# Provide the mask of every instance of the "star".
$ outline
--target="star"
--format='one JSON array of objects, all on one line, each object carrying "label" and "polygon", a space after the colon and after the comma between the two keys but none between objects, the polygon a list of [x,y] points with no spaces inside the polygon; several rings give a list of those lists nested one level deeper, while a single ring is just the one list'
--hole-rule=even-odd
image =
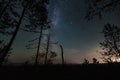
[{"label": "star", "polygon": [[73,23],[71,20],[70,24],[72,25]]}]

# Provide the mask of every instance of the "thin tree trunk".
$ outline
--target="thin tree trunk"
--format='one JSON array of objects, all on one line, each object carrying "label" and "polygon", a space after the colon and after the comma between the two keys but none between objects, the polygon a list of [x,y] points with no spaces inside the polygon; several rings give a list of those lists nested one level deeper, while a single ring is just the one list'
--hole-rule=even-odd
[{"label": "thin tree trunk", "polygon": [[24,18],[25,10],[26,10],[25,7],[24,7],[20,18],[17,26],[16,27],[16,28],[10,41],[6,49],[2,52],[2,56],[0,56],[0,63],[1,65],[7,55],[15,39],[19,29],[22,22],[23,16]]},{"label": "thin tree trunk", "polygon": [[49,50],[50,40],[50,34],[48,34],[47,46],[46,50],[45,59],[45,64],[47,64],[47,59]]},{"label": "thin tree trunk", "polygon": [[118,48],[117,44],[115,40],[115,39],[114,35],[113,38],[114,48],[117,53],[116,56],[119,57],[120,56],[120,52]]},{"label": "thin tree trunk", "polygon": [[38,45],[37,52],[35,60],[35,63],[37,66],[38,62],[39,51],[40,47],[42,38],[43,29],[43,26],[41,26],[40,34],[39,39]]},{"label": "thin tree trunk", "polygon": [[4,13],[8,7],[11,2],[11,0],[9,0],[9,1],[6,5],[2,10],[0,14],[0,19],[1,19]]},{"label": "thin tree trunk", "polygon": [[64,60],[63,49],[62,45],[60,45],[61,51],[61,55],[62,61],[62,65],[64,65]]}]

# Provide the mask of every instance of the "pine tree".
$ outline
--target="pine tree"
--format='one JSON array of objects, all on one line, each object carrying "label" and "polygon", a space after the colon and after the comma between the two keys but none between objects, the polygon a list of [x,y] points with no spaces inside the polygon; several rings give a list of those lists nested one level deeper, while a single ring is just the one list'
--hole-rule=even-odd
[{"label": "pine tree", "polygon": [[[24,26],[28,29],[31,30],[31,28],[34,29],[39,26],[35,26],[37,25],[40,25],[40,23],[43,27],[45,24],[47,16],[45,15],[46,13],[45,14],[46,10],[46,6],[45,6],[48,2],[48,0],[39,0],[41,1],[35,0],[17,0],[13,3],[11,4],[14,5],[10,7],[12,15],[9,16],[13,16],[16,17],[16,21],[15,19],[16,24],[14,24],[15,28],[15,30],[14,30],[11,38],[6,49],[7,50],[5,50],[1,53],[3,54],[0,58],[0,63],[1,63],[3,62],[5,57],[10,49],[14,41],[19,30],[22,23],[25,19],[26,17],[28,18],[28,22],[30,25],[29,27],[27,26],[28,27]],[[34,20],[35,20],[35,23],[31,22]],[[20,12],[16,10],[19,9],[20,11]]]}]

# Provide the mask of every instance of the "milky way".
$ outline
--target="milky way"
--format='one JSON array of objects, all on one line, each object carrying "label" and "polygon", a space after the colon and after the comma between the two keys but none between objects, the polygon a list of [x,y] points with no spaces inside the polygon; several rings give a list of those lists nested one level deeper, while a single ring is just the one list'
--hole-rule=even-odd
[{"label": "milky way", "polygon": [[[81,58],[85,58],[85,55],[89,56],[86,58],[92,57],[97,57],[93,55],[97,54],[95,55],[100,54],[95,52],[100,49],[99,44],[99,42],[103,41],[103,35],[100,33],[103,27],[106,23],[117,24],[115,25],[120,26],[120,22],[119,24],[120,19],[117,15],[109,14],[105,17],[103,18],[105,19],[100,20],[96,18],[95,19],[90,21],[91,22],[86,22],[88,21],[84,19],[86,11],[86,7],[85,0],[51,0],[49,9],[50,13],[50,18],[55,29],[56,29],[56,33],[55,34],[57,38],[58,41],[63,45],[65,58],[66,62],[68,61],[72,63],[79,63],[81,60]],[[30,36],[33,34],[27,34],[21,31],[20,33],[19,31],[18,37],[17,37],[13,47],[15,55],[30,55],[28,51],[24,49],[26,48],[24,46],[27,42],[27,41],[32,39],[34,37]],[[25,58],[26,60],[26,57]]]},{"label": "milky way", "polygon": [[[67,59],[75,61],[73,58],[77,58],[77,63],[79,59],[81,56],[93,54],[94,52],[93,58],[96,52],[96,51],[100,49],[99,44],[99,42],[103,41],[103,37],[101,33],[100,33],[103,27],[107,22],[111,22],[114,23],[118,22],[116,18],[114,17],[105,17],[104,19],[100,20],[95,18],[95,20],[91,20],[90,22],[86,22],[88,21],[84,19],[86,12],[86,7],[85,0],[52,0],[52,6],[54,3],[53,18],[53,22],[55,25],[57,30],[57,27],[59,31],[56,34],[57,37],[59,41],[63,44],[64,48],[66,54],[65,54]],[[106,15],[109,16],[114,16],[112,15]],[[75,53],[77,54],[75,55],[74,55]],[[114,18],[114,22],[113,20]],[[77,51],[77,53],[75,52]],[[98,52],[97,54],[99,54]]]},{"label": "milky way", "polygon": [[59,13],[60,15],[59,10],[58,8],[54,8],[53,12],[52,21],[52,22],[55,27],[59,27],[57,26],[59,19]]}]

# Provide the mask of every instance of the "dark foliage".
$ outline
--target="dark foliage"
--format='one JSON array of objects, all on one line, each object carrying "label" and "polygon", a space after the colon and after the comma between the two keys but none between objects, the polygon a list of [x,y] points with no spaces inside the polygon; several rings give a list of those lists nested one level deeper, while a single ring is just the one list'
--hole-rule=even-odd
[{"label": "dark foliage", "polygon": [[[4,49],[5,51],[7,46],[3,40],[0,40],[0,55],[0,56],[4,55],[1,53],[2,51],[3,53]],[[11,48],[5,58],[3,63],[5,63],[5,65],[8,61],[8,59],[10,55],[12,52],[11,53],[12,49]]]},{"label": "dark foliage", "polygon": [[[35,29],[39,26],[37,25],[41,26],[39,25],[46,25],[47,19],[48,18],[47,14],[46,5],[47,5],[49,0],[10,0],[10,3],[9,0],[5,0],[7,1],[6,5],[5,8],[1,5],[0,8],[1,8],[5,9],[1,12],[2,15],[4,13],[5,16],[1,15],[1,19],[0,24],[3,26],[1,27],[0,28],[1,33],[8,33],[4,30],[7,29],[9,31],[11,31],[8,28],[9,27],[10,29],[10,25],[13,25],[11,26],[16,28],[14,30],[12,36],[8,44],[6,49],[2,52],[0,52],[4,55],[2,56],[0,56],[0,63],[2,63],[3,62],[15,39],[18,32],[23,21],[26,21],[26,17],[28,20],[29,21],[25,23],[29,23],[26,25],[30,24],[30,25],[26,27],[27,26],[23,27],[28,29],[27,30]],[[4,3],[4,0],[0,1],[2,2],[3,1]],[[7,4],[8,3],[10,4],[8,6]],[[10,18],[8,17],[12,17],[12,19]],[[7,24],[7,28],[4,28],[6,27],[6,26]],[[9,16],[6,16],[7,14]],[[2,20],[3,18],[3,22]],[[3,25],[4,22],[4,26]],[[2,32],[3,30],[4,32]],[[5,14],[6,12],[6,15]]]},{"label": "dark foliage", "polygon": [[34,3],[32,8],[31,4],[29,7],[31,8],[29,8],[31,13],[28,15],[29,17],[30,24],[25,26],[27,29],[26,31],[34,32],[35,33],[39,33],[39,37],[37,38],[38,40],[36,57],[35,64],[38,64],[38,59],[39,51],[41,44],[41,42],[43,34],[43,30],[49,29],[48,28],[49,23],[48,20],[49,22],[48,18],[48,14],[47,5],[49,4],[49,0],[38,0],[40,1],[36,1],[35,5]]},{"label": "dark foliage", "polygon": [[93,64],[99,64],[99,61],[95,58],[91,59],[93,60]]},{"label": "dark foliage", "polygon": [[119,10],[120,8],[120,0],[86,0],[87,6],[87,13],[85,18],[88,20],[94,19],[93,18],[94,16],[98,16],[99,18],[103,18],[101,17],[105,14],[103,13],[109,12],[113,12],[115,10]]},{"label": "dark foliage", "polygon": [[[47,59],[46,64],[54,64],[55,58],[57,57],[57,53],[53,51],[49,51],[49,55],[47,55]],[[45,63],[45,60],[46,52],[40,52],[38,56],[38,64],[36,65],[43,64]],[[36,59],[36,55],[34,55],[32,56],[31,57],[34,62]]]},{"label": "dark foliage", "polygon": [[106,24],[104,27],[103,31],[102,32],[104,35],[105,40],[102,42],[100,44],[103,50],[103,52],[101,53],[103,56],[103,60],[106,62],[113,62],[113,59],[117,61],[118,58],[119,60],[120,56],[120,28],[117,27],[117,26],[109,24]]},{"label": "dark foliage", "polygon": [[13,9],[13,5],[12,5],[14,2],[14,0],[1,0],[0,3],[1,4],[0,9],[1,9],[0,14],[0,34],[7,35],[9,35],[13,33],[13,29],[17,23],[17,21],[11,16],[11,12],[12,13],[17,15],[19,15],[12,10]]},{"label": "dark foliage", "polygon": [[89,64],[89,62],[85,57],[83,63],[84,64]]}]

